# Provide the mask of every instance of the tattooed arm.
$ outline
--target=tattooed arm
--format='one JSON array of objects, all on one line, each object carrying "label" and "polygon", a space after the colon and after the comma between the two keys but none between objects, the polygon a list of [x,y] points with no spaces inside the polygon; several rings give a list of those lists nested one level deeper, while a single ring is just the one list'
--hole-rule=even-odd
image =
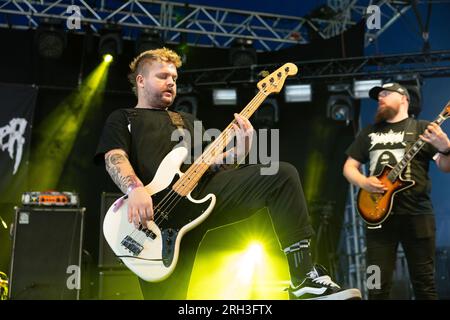
[{"label": "tattooed arm", "polygon": [[105,155],[105,163],[106,169],[114,182],[124,194],[128,194],[128,219],[130,223],[133,222],[137,228],[140,223],[153,219],[153,206],[151,197],[141,181],[136,175],[128,159],[126,152],[121,149],[114,149],[109,151]]},{"label": "tattooed arm", "polygon": [[113,149],[105,154],[105,161],[106,169],[109,174],[114,182],[125,195],[128,191],[128,188],[134,186],[143,186],[142,182],[139,179],[136,175],[128,159],[127,155],[124,150],[118,149]]}]

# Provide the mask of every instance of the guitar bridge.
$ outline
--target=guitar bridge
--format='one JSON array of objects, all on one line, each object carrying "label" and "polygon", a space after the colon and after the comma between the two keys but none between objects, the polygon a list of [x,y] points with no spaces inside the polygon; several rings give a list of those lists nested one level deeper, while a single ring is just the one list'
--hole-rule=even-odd
[{"label": "guitar bridge", "polygon": [[143,250],[143,246],[140,244],[135,240],[129,236],[127,236],[121,241],[121,245],[123,246],[131,252],[133,256],[137,256]]}]

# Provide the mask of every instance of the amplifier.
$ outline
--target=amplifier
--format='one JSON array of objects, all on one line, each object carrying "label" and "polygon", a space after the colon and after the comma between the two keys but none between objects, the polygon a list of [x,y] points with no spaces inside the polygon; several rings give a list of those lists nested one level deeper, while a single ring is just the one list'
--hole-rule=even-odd
[{"label": "amplifier", "polygon": [[58,206],[62,207],[67,206],[79,206],[79,199],[77,194],[73,192],[46,191],[44,192],[34,191],[32,192],[26,192],[22,194],[22,204],[28,206]]},{"label": "amplifier", "polygon": [[16,207],[15,220],[13,231],[13,241],[10,267],[9,294],[10,299],[24,300],[28,299],[39,300],[73,300],[80,299],[82,262],[84,208],[72,208]]}]

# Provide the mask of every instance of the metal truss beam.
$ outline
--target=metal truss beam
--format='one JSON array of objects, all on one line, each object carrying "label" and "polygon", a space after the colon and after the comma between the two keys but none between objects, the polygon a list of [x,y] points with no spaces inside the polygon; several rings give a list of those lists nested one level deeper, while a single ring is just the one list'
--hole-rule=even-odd
[{"label": "metal truss beam", "polygon": [[[154,0],[131,0],[127,1],[111,0],[59,0],[55,1],[39,0],[0,0],[0,27],[29,28],[37,28],[46,18],[59,20],[65,22],[73,13],[68,7],[75,5],[80,9],[80,21],[97,32],[107,24],[114,24],[124,28],[124,37],[134,39],[137,35],[139,29],[155,29],[161,32],[166,43],[186,43],[193,46],[204,46],[226,48],[237,38],[251,39],[258,50],[271,51],[294,45],[308,42],[312,32],[324,39],[338,35],[365,17],[367,5],[378,4],[384,17],[383,28],[369,33],[366,37],[368,46],[411,6],[405,1],[329,0],[328,5],[332,10],[332,15],[324,17],[300,17],[196,5]],[[86,32],[85,28],[77,31]]]},{"label": "metal truss beam", "polygon": [[[373,78],[390,79],[397,76],[406,76],[419,75],[424,78],[437,77],[450,77],[450,51],[437,51],[426,53],[414,53],[398,55],[391,55],[368,57],[361,57],[338,59],[293,62],[298,66],[299,70],[298,74],[294,77],[289,78],[287,81],[295,82],[334,81],[349,81],[355,79],[361,80]],[[180,71],[180,82],[189,83],[195,86],[225,85],[246,83],[259,81],[261,72],[265,70],[272,71],[279,67],[279,64],[272,64],[268,65],[256,65],[245,67],[233,68],[235,67],[190,70]]]}]

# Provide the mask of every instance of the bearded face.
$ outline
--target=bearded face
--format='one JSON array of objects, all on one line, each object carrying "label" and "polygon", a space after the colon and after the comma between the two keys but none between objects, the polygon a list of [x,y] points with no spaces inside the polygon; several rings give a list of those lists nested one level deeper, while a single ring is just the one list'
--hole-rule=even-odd
[{"label": "bearded face", "polygon": [[377,112],[375,116],[375,123],[379,123],[384,121],[388,121],[392,119],[399,113],[401,104],[402,104],[403,95],[396,92],[386,91],[388,90],[384,90],[379,93],[378,100],[378,107]]}]

